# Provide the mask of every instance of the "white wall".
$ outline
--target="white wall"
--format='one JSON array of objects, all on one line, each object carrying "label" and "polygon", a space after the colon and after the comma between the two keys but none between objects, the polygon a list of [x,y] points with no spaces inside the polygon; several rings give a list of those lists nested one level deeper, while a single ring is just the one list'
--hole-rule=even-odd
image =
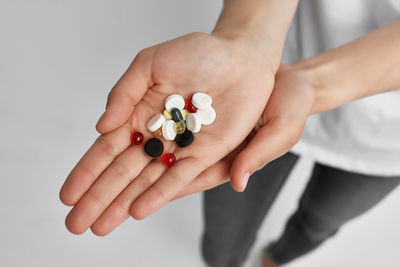
[{"label": "white wall", "polygon": [[[0,143],[0,267],[19,266],[111,266],[169,266],[173,267],[202,266],[198,245],[202,227],[201,206],[201,195],[197,194],[171,203],[144,221],[129,220],[106,238],[95,237],[90,231],[81,236],[75,236],[69,233],[64,226],[64,218],[70,208],[62,205],[58,198],[58,191],[69,171],[97,136],[94,126],[98,117],[103,111],[107,93],[141,48],[193,31],[210,31],[216,20],[222,2],[214,0],[190,1],[186,0],[108,1],[0,0],[0,120],[1,124]],[[400,223],[399,207],[400,194],[398,190],[374,210],[346,227],[339,235],[316,252],[290,266],[296,267],[343,266],[399,266],[400,233],[397,227]],[[307,177],[310,161],[304,160],[297,167],[261,230],[255,249],[278,234],[286,217],[296,204],[293,200],[300,192]]]}]

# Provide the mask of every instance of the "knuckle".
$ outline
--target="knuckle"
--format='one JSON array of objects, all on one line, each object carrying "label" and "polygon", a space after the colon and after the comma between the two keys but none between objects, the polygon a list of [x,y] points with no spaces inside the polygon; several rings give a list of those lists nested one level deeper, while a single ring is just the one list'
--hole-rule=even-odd
[{"label": "knuckle", "polygon": [[97,144],[100,150],[108,156],[113,158],[116,154],[115,148],[113,144],[107,140],[104,136],[100,136],[97,140]]},{"label": "knuckle", "polygon": [[130,214],[129,213],[128,209],[129,207],[128,202],[118,197],[118,198],[115,199],[112,207],[113,213],[119,216],[124,215]]},{"label": "knuckle", "polygon": [[140,61],[145,58],[147,57],[147,56],[150,52],[150,48],[145,48],[141,50],[140,50],[135,57],[133,61],[134,62]]},{"label": "knuckle", "polygon": [[166,202],[168,202],[171,197],[163,190],[160,188],[159,187],[157,184],[154,184],[153,187],[154,189],[161,198]]},{"label": "knuckle", "polygon": [[147,176],[145,178],[144,176],[142,180],[141,178],[140,185],[140,187],[142,192],[148,189],[153,183],[152,179]]},{"label": "knuckle", "polygon": [[93,170],[94,169],[87,168],[80,160],[72,171],[71,170],[70,177],[76,176],[74,177],[77,177],[81,175],[85,175],[93,179],[97,176]]},{"label": "knuckle", "polygon": [[113,170],[117,176],[118,177],[128,178],[132,178],[133,177],[133,173],[132,171],[123,161],[119,160],[115,160],[113,166]]},{"label": "knuckle", "polygon": [[187,184],[186,180],[181,174],[181,173],[171,169],[170,176],[171,174],[171,178],[172,178],[179,183],[181,187],[183,187]]},{"label": "knuckle", "polygon": [[293,125],[289,127],[288,132],[288,144],[290,147],[288,148],[290,148],[296,144],[301,137],[302,133],[301,128],[298,124],[293,124]]},{"label": "knuckle", "polygon": [[258,166],[256,170],[258,170],[262,168],[267,164],[267,160],[262,157],[259,157],[257,161],[257,166]]},{"label": "knuckle", "polygon": [[274,122],[276,129],[284,134],[286,140],[285,145],[287,149],[289,149],[296,144],[301,137],[302,133],[303,126],[295,116],[285,116],[274,121]]},{"label": "knuckle", "polygon": [[87,196],[93,201],[98,204],[102,206],[106,206],[106,204],[104,200],[101,195],[97,194],[94,190],[90,190],[87,192]]}]

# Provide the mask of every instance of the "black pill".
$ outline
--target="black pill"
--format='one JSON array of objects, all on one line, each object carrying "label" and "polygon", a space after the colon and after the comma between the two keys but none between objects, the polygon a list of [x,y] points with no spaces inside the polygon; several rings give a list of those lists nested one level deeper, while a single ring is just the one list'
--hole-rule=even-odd
[{"label": "black pill", "polygon": [[186,129],[184,133],[176,135],[175,141],[179,147],[184,147],[189,145],[193,142],[194,138],[193,134],[190,130]]},{"label": "black pill", "polygon": [[173,119],[175,122],[179,122],[184,120],[183,117],[183,116],[179,109],[177,108],[172,108],[171,110],[171,114]]},{"label": "black pill", "polygon": [[152,157],[156,157],[160,156],[163,152],[164,148],[163,144],[161,140],[157,138],[151,138],[146,142],[144,147],[145,151],[148,155]]}]

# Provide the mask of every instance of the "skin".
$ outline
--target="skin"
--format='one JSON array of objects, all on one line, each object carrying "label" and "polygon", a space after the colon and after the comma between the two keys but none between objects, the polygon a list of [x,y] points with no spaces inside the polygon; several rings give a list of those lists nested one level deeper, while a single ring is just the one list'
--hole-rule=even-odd
[{"label": "skin", "polygon": [[[175,197],[179,198],[191,193],[200,192],[212,188],[229,180],[229,172],[239,172],[244,169],[249,169],[254,171],[263,167],[270,161],[287,152],[299,139],[303,130],[305,121],[309,115],[319,113],[336,108],[351,101],[372,95],[400,89],[400,49],[400,45],[400,19],[372,32],[348,44],[290,65],[282,65],[277,73],[273,92],[260,119],[249,137],[237,149],[224,159],[205,171]],[[242,180],[233,182],[231,176],[231,183],[239,184]],[[272,125],[273,121],[276,126]]]},{"label": "skin", "polygon": [[[232,151],[246,137],[261,114],[271,92],[274,77],[269,65],[265,65],[252,56],[221,38],[201,33],[195,33],[149,48],[138,55],[133,65],[119,82],[124,90],[132,84],[148,85],[141,88],[130,88],[135,95],[131,99],[141,99],[134,106],[133,111],[127,122],[115,130],[100,136],[74,169],[64,185],[62,198],[66,203],[74,205],[66,220],[67,226],[73,233],[81,233],[89,227],[112,201],[118,196],[114,203],[127,212],[131,203],[135,201],[129,212],[137,219],[143,219],[173,198],[178,192],[196,176]],[[143,146],[130,146],[130,134],[134,131],[141,131],[147,141],[152,135],[145,127],[152,116],[163,111],[165,98],[177,92],[186,98],[192,95],[194,88],[199,88],[213,97],[213,106],[219,116],[213,124],[203,128],[200,134],[196,134],[195,141],[188,147],[178,148],[175,142],[164,141],[165,150],[176,155],[177,163],[168,170],[159,159],[152,160],[144,151]],[[146,81],[137,73],[139,68],[148,73]],[[220,77],[225,77],[222,84]],[[248,70],[244,73],[243,66]]]},{"label": "skin", "polygon": [[[272,91],[275,74],[278,68],[285,36],[296,7],[296,1],[271,0],[260,3],[256,0],[244,1],[225,1],[225,6],[213,34],[194,33],[142,50],[109,94],[106,110],[96,126],[100,136],[71,172],[60,191],[60,198],[62,202],[73,207],[66,218],[66,226],[73,234],[81,234],[89,228],[97,235],[106,235],[131,215],[136,219],[142,219],[160,208],[169,201],[197,176],[233,151],[247,136],[259,119]],[[174,142],[164,142],[165,151],[176,154],[177,162],[173,167],[167,168],[158,160],[153,160],[146,155],[142,147],[130,146],[129,137],[132,131],[141,131],[147,140],[151,135],[146,128],[147,121],[156,114],[162,112],[164,99],[170,94],[178,93],[186,98],[200,90],[209,94],[213,97],[213,106],[217,113],[217,119],[212,125],[205,127],[195,137],[195,142],[184,148],[178,148]],[[277,21],[269,30],[261,26],[262,18]],[[249,32],[258,33],[259,39],[248,38]],[[260,46],[260,41],[275,40],[266,46]],[[286,15],[287,19],[276,19],[280,15]],[[245,174],[234,174],[240,176]]]},{"label": "skin", "polygon": [[[118,82],[109,95],[106,111],[100,119],[96,129],[102,134],[74,168],[60,191],[60,198],[64,204],[74,206],[66,218],[66,226],[72,233],[81,234],[89,227],[97,235],[105,235],[109,233],[130,216],[141,220],[171,200],[214,187],[229,180],[236,191],[244,191],[249,175],[272,160],[287,152],[299,139],[308,115],[331,109],[358,98],[385,91],[393,90],[400,84],[398,72],[392,70],[400,58],[397,48],[400,43],[398,35],[399,23],[388,26],[346,46],[290,66],[281,66],[277,73],[284,38],[296,4],[290,12],[285,9],[288,18],[286,23],[276,24],[270,30],[263,19],[273,19],[280,12],[278,1],[268,1],[270,16],[266,13],[257,13],[264,8],[254,8],[261,3],[246,4],[242,1],[227,1],[213,34],[194,33],[145,49],[137,55],[131,66]],[[217,119],[212,125],[202,128],[201,132],[195,135],[195,142],[187,148],[177,148],[173,142],[164,142],[166,151],[175,153],[178,161],[174,167],[168,169],[158,160],[153,161],[145,155],[142,147],[132,147],[129,143],[129,136],[133,130],[138,130],[145,134],[145,140],[151,136],[144,126],[150,117],[162,111],[163,100],[169,95],[177,92],[186,97],[199,90],[192,88],[199,88],[213,97],[213,105],[217,112]],[[376,51],[369,59],[369,64],[365,64],[365,52]],[[343,85],[343,91],[338,92],[337,83]],[[354,64],[360,64],[360,68],[354,69]],[[282,5],[288,5],[288,1],[281,1]]]}]

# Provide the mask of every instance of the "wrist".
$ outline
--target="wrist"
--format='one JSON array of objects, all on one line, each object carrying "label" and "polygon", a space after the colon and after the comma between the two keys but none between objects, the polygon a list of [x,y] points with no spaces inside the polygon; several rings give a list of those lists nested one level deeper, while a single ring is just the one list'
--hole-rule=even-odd
[{"label": "wrist", "polygon": [[279,68],[280,62],[280,58],[273,58],[271,51],[273,51],[272,48],[265,44],[266,42],[261,39],[257,40],[248,36],[248,32],[236,30],[232,30],[223,28],[216,28],[211,34],[211,35],[221,39],[227,40],[236,49],[240,50],[256,61],[270,70],[273,75],[275,75]]},{"label": "wrist", "polygon": [[252,0],[235,0],[233,1],[225,0],[225,4],[217,23],[212,33],[212,35],[231,40],[236,43],[245,48],[248,53],[255,56],[260,61],[268,62],[274,74],[278,71],[280,65],[283,48],[287,32],[297,6],[298,0],[270,0],[266,1]]},{"label": "wrist", "polygon": [[339,94],[335,94],[334,86],[333,88],[331,84],[335,84],[333,75],[335,67],[335,62],[333,61],[324,59],[322,60],[317,56],[312,58],[304,60],[288,66],[290,70],[295,72],[302,77],[306,82],[312,89],[314,93],[314,102],[309,115],[319,113],[336,108],[342,101]]}]

